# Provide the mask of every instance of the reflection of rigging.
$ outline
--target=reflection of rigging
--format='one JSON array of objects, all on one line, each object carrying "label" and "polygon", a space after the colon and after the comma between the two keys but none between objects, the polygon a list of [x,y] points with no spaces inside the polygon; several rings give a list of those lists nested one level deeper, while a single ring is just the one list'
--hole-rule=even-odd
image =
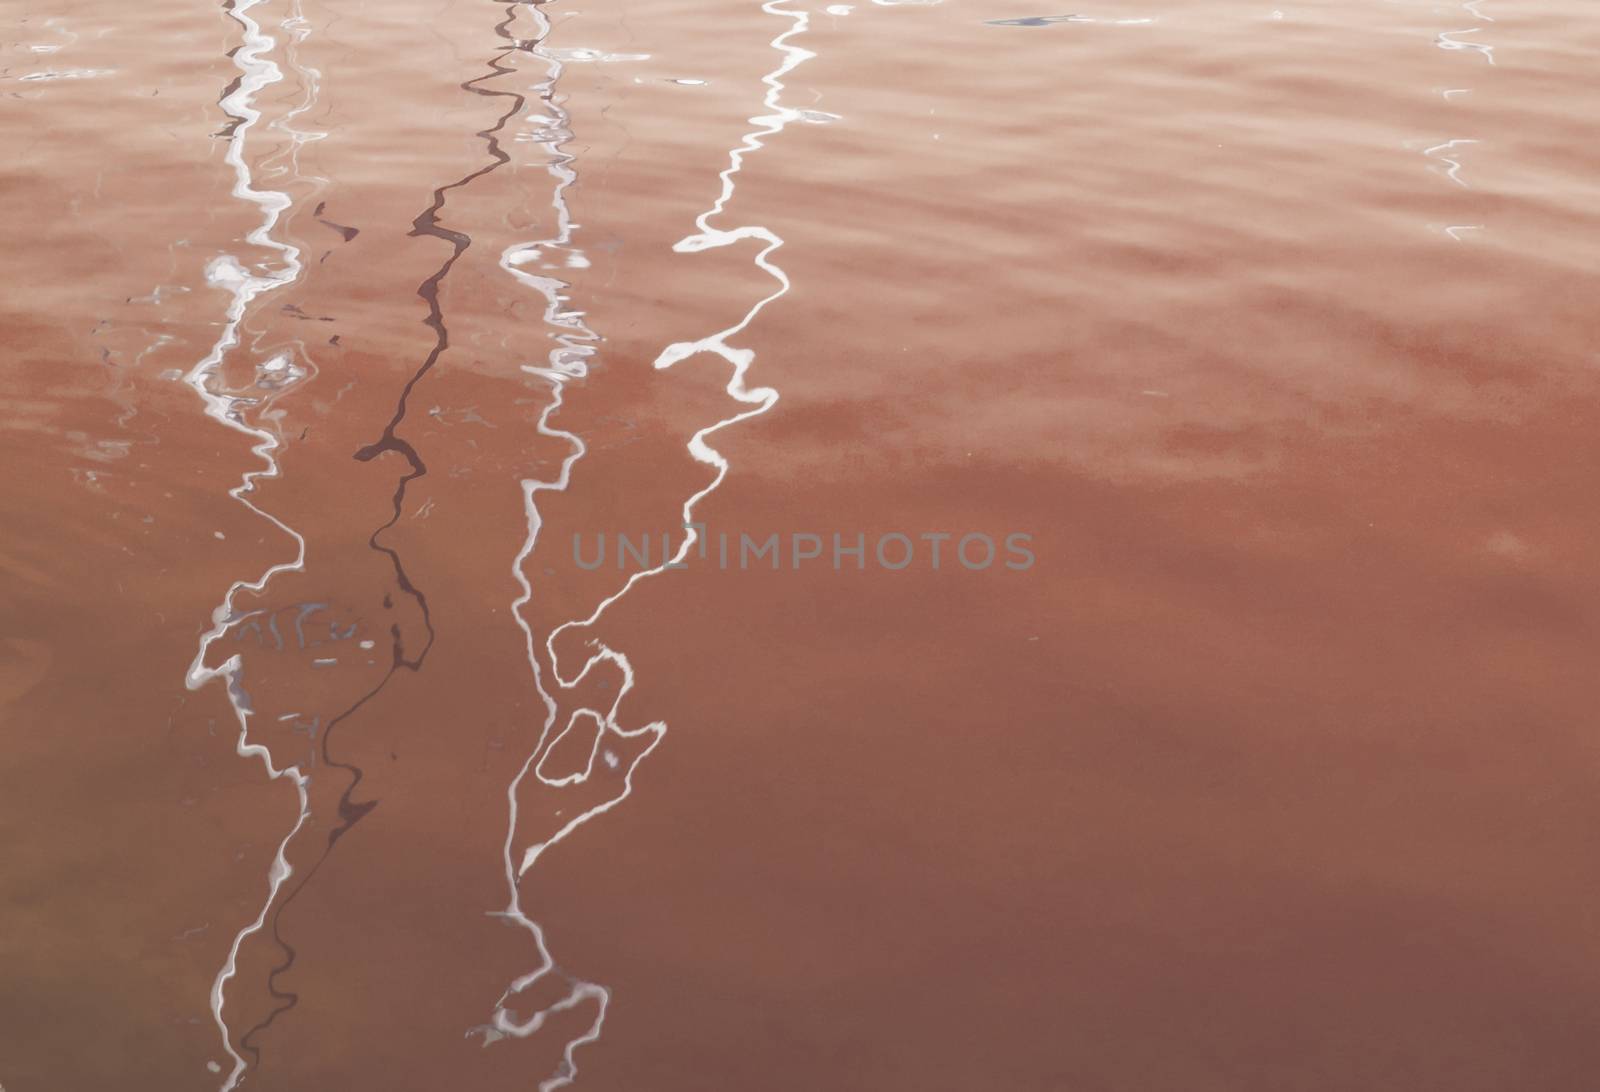
[{"label": "reflection of rigging", "polygon": [[[536,494],[567,490],[574,464],[588,451],[581,437],[550,425],[563,403],[564,384],[586,377],[595,334],[566,305],[565,282],[524,269],[552,251],[570,250],[571,221],[564,193],[575,177],[571,156],[560,148],[570,136],[569,119],[552,95],[564,54],[540,50],[550,66],[542,95],[550,112],[547,139],[558,229],[554,238],[507,249],[501,266],[547,298],[545,317],[558,342],[545,365],[524,368],[549,382],[552,396],[536,425],[540,435],[563,440],[570,448],[553,480],[525,479],[522,484],[528,535],[512,566],[522,594],[511,605],[527,642],[527,656],[547,714],[537,742],[508,788],[508,827],[503,856],[509,901],[501,915],[532,933],[541,959],[538,967],[514,981],[500,999],[489,1025],[476,1030],[488,1040],[535,1035],[553,1016],[593,1002],[596,1012],[587,1030],[566,1044],[560,1069],[539,1086],[545,1092],[570,1084],[576,1076],[575,1050],[600,1038],[610,997],[608,988],[558,972],[542,931],[521,909],[519,882],[543,853],[588,821],[620,804],[631,792],[634,769],[665,735],[666,725],[658,721],[633,729],[622,728],[617,714],[635,679],[627,656],[594,639],[587,643],[592,652],[574,676],[563,675],[555,646],[563,632],[589,628],[639,581],[683,562],[699,537],[693,523],[696,506],[720,485],[730,465],[707,441],[718,430],[768,411],[779,398],[775,389],[747,387],[745,380],[756,354],[727,343],[751,324],[766,305],[789,291],[788,277],[769,257],[783,241],[765,226],[718,228],[711,222],[723,216],[745,158],[804,112],[781,105],[782,77],[813,54],[787,42],[807,29],[808,16],[771,0],[761,9],[793,23],[769,43],[781,54],[778,65],[763,78],[765,113],[751,119],[757,127],[744,135],[720,173],[721,189],[712,207],[696,218],[697,232],[674,246],[679,254],[715,249],[753,238],[765,244],[753,261],[778,284],[734,325],[700,339],[667,346],[653,364],[660,371],[701,352],[720,356],[733,370],[724,390],[745,408],[696,432],[686,446],[694,459],[715,469],[711,482],[685,501],[680,512],[687,532],[674,555],[655,568],[638,571],[586,618],[555,626],[543,642],[554,686],[547,688],[534,635],[523,613],[534,595],[525,570],[543,525]],[[532,791],[586,792],[585,799],[600,798],[561,823],[554,833],[517,847],[521,793],[533,773]],[[602,664],[617,672],[621,681],[607,711],[581,707],[570,711],[560,731],[552,733],[561,714],[561,695],[575,690]],[[553,778],[542,771],[545,757],[582,723],[598,729],[585,769],[576,774]],[[524,1018],[512,1013],[510,1003],[554,972],[568,983],[564,997]],[[596,795],[589,784],[602,770],[611,784]],[[585,264],[574,251],[568,264]],[[549,24],[539,12],[542,34]]]},{"label": "reflection of rigging", "polygon": [[247,1065],[233,1046],[224,1013],[225,988],[237,971],[238,954],[245,939],[262,929],[269,909],[292,870],[285,855],[289,844],[308,816],[308,777],[297,764],[278,768],[267,745],[249,741],[250,698],[243,685],[241,656],[235,653],[215,669],[204,666],[210,647],[239,619],[234,600],[244,590],[259,595],[276,574],[305,571],[304,537],[249,500],[258,479],[278,477],[278,436],[266,429],[245,423],[243,413],[249,401],[223,393],[221,364],[228,351],[240,343],[239,327],[253,298],[295,280],[302,270],[297,247],[273,239],[270,233],[291,201],[284,192],[256,190],[251,170],[243,156],[245,138],[262,115],[251,103],[256,92],[283,79],[283,73],[269,56],[276,44],[248,13],[264,0],[225,0],[223,7],[243,30],[243,42],[231,55],[239,73],[220,97],[219,106],[230,121],[220,135],[227,138],[224,160],[234,171],[233,195],[260,208],[262,221],[246,235],[248,243],[279,253],[282,267],[264,274],[251,273],[232,257],[217,259],[207,269],[207,281],[230,292],[224,328],[209,353],[186,374],[186,381],[201,397],[208,417],[255,440],[251,450],[267,464],[263,469],[248,472],[229,494],[295,540],[295,560],[272,565],[254,581],[235,581],[213,612],[211,628],[203,634],[185,680],[191,690],[220,677],[239,727],[238,755],[260,758],[272,780],[287,778],[296,785],[299,815],[278,846],[268,873],[268,894],[256,918],[234,934],[225,962],[213,981],[209,1006],[232,1064],[223,1086],[224,1092],[236,1086]]},{"label": "reflection of rigging", "polygon": [[[256,919],[237,934],[212,990],[212,1010],[233,1065],[223,1092],[236,1087],[249,1064],[234,1046],[223,1012],[225,987],[237,972],[238,953],[245,939],[264,928],[270,912],[272,934],[285,956],[268,975],[268,990],[277,1005],[239,1040],[241,1050],[259,1063],[255,1038],[299,999],[277,988],[277,979],[293,965],[296,951],[281,936],[283,911],[314,876],[336,842],[378,803],[354,799],[364,775],[359,767],[334,759],[330,746],[334,729],[383,690],[399,670],[419,671],[435,639],[425,594],[409,578],[399,553],[379,540],[400,516],[408,484],[428,471],[418,451],[397,432],[406,415],[409,396],[450,344],[438,287],[473,240],[439,223],[448,192],[467,185],[509,161],[496,135],[525,106],[525,95],[481,88],[477,84],[513,71],[500,62],[527,44],[514,41],[488,62],[489,72],[461,85],[471,93],[510,100],[494,125],[477,133],[487,142],[490,162],[433,192],[431,204],[414,219],[411,235],[438,237],[451,245],[451,255],[417,288],[428,309],[424,322],[434,332],[434,343],[419,369],[407,381],[381,437],[354,455],[365,462],[391,450],[405,458],[410,470],[397,482],[391,518],[369,535],[369,547],[389,559],[399,591],[416,602],[427,636],[420,649],[408,651],[399,625],[391,624],[391,664],[380,680],[349,707],[329,721],[320,738],[322,763],[351,775],[337,805],[338,820],[318,861],[281,901],[277,897],[293,873],[286,850],[308,819],[310,777],[297,766],[275,769],[267,746],[248,743],[249,698],[243,691],[239,656],[212,671],[202,667],[206,651],[238,618],[232,602],[242,588],[259,594],[277,571],[304,571],[304,540],[270,515],[262,514],[297,539],[298,551],[294,563],[275,566],[254,583],[236,583],[214,617],[214,627],[203,639],[188,681],[194,687],[217,675],[224,675],[241,729],[240,753],[261,756],[272,777],[292,777],[299,791],[300,809],[295,825],[279,845],[269,879],[268,897]],[[207,390],[206,379],[215,376],[225,351],[238,343],[238,325],[253,296],[294,279],[301,269],[296,248],[273,242],[267,235],[290,202],[286,194],[254,191],[243,155],[245,136],[261,115],[249,103],[256,90],[282,79],[282,73],[267,56],[276,45],[246,13],[263,0],[227,0],[226,6],[245,30],[245,44],[234,55],[241,74],[223,95],[222,105],[229,118],[227,159],[237,170],[235,194],[262,206],[265,222],[250,235],[250,241],[280,250],[286,257],[287,272],[269,277],[253,277],[232,261],[218,264],[210,278],[234,291],[227,328],[210,355],[190,373],[190,381],[207,401],[207,413],[261,441],[254,450],[269,462],[268,470],[251,473],[234,495],[258,513],[246,498],[255,477],[277,475],[275,435],[242,424],[239,407]],[[303,33],[305,25],[297,9],[283,27]],[[517,5],[511,5],[497,31],[505,38]],[[309,107],[309,102],[288,115],[292,118]]]}]

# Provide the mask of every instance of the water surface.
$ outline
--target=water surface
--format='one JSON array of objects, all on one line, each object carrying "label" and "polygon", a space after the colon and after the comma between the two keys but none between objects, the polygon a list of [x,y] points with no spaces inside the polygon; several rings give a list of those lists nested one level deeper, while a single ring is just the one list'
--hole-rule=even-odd
[{"label": "water surface", "polygon": [[[90,1089],[1095,1090],[1581,1092],[1600,1066],[1600,760],[1594,732],[1600,406],[1597,18],[1586,4],[1173,0],[709,3],[272,0],[131,5],[7,0],[0,83],[4,194],[0,393],[0,1083],[11,1092]],[[740,566],[741,535],[784,552]]]}]

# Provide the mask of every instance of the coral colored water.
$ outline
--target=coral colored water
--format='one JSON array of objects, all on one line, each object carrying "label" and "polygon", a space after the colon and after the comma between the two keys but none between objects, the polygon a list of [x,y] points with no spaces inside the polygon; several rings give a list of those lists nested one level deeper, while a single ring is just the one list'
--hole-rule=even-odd
[{"label": "coral colored water", "polygon": [[1600,13],[1586,0],[1098,0],[1063,10],[1039,0],[550,0],[4,1],[0,13],[0,933],[0,1085],[8,1092],[490,1092],[1589,1092],[1600,1069],[1600,675],[1600,144]]}]

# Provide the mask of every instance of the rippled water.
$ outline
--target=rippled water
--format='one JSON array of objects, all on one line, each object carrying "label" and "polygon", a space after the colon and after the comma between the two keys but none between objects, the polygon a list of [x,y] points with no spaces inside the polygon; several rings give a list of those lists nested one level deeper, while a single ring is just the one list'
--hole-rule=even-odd
[{"label": "rippled water", "polygon": [[0,72],[5,275],[0,376],[0,1084],[6,1089],[1089,1090],[1589,1090],[1600,1065],[1600,740],[1596,737],[1600,427],[1598,17],[1581,0],[1104,0],[1070,11],[1027,0],[379,4],[286,0],[126,5],[8,0]]}]

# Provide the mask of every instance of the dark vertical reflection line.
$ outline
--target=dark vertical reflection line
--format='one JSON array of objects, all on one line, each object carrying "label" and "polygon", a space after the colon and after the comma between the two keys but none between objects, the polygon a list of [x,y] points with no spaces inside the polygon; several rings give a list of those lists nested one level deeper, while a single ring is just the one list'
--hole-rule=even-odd
[{"label": "dark vertical reflection line", "polygon": [[[282,921],[285,911],[316,876],[341,837],[377,806],[379,800],[355,801],[354,796],[365,775],[360,766],[334,759],[330,746],[335,729],[378,695],[400,669],[419,672],[436,638],[426,595],[410,581],[398,551],[378,540],[400,520],[408,485],[429,472],[416,447],[396,431],[406,418],[410,397],[421,380],[432,370],[449,344],[449,331],[439,297],[440,286],[473,239],[468,234],[445,227],[440,221],[448,192],[464,187],[511,161],[501,146],[498,134],[526,107],[527,97],[521,93],[483,88],[478,84],[516,71],[502,63],[516,52],[532,51],[538,41],[515,39],[509,31],[518,7],[542,0],[519,0],[505,6],[505,19],[495,25],[495,32],[510,44],[487,61],[488,72],[460,84],[463,90],[485,97],[509,99],[509,105],[492,126],[475,133],[485,141],[491,161],[432,192],[432,202],[414,218],[409,236],[438,238],[450,244],[452,250],[441,265],[418,286],[416,294],[428,305],[424,324],[434,332],[435,344],[402,388],[394,412],[379,439],[357,450],[353,458],[366,463],[389,451],[401,454],[411,468],[396,483],[391,517],[369,535],[368,547],[386,556],[393,567],[398,588],[418,604],[426,631],[426,641],[414,657],[408,657],[400,627],[391,623],[392,661],[379,683],[330,721],[321,738],[322,765],[347,772],[351,777],[337,804],[338,824],[330,832],[323,853],[271,914],[271,935],[285,956],[268,974],[267,989],[276,1004],[270,1012],[241,1038],[240,1044],[255,1069],[261,1065],[261,1050],[256,1040],[279,1016],[298,1005],[298,994],[278,988],[278,979],[293,967],[297,952],[283,936]],[[394,605],[386,596],[385,607]]]}]

